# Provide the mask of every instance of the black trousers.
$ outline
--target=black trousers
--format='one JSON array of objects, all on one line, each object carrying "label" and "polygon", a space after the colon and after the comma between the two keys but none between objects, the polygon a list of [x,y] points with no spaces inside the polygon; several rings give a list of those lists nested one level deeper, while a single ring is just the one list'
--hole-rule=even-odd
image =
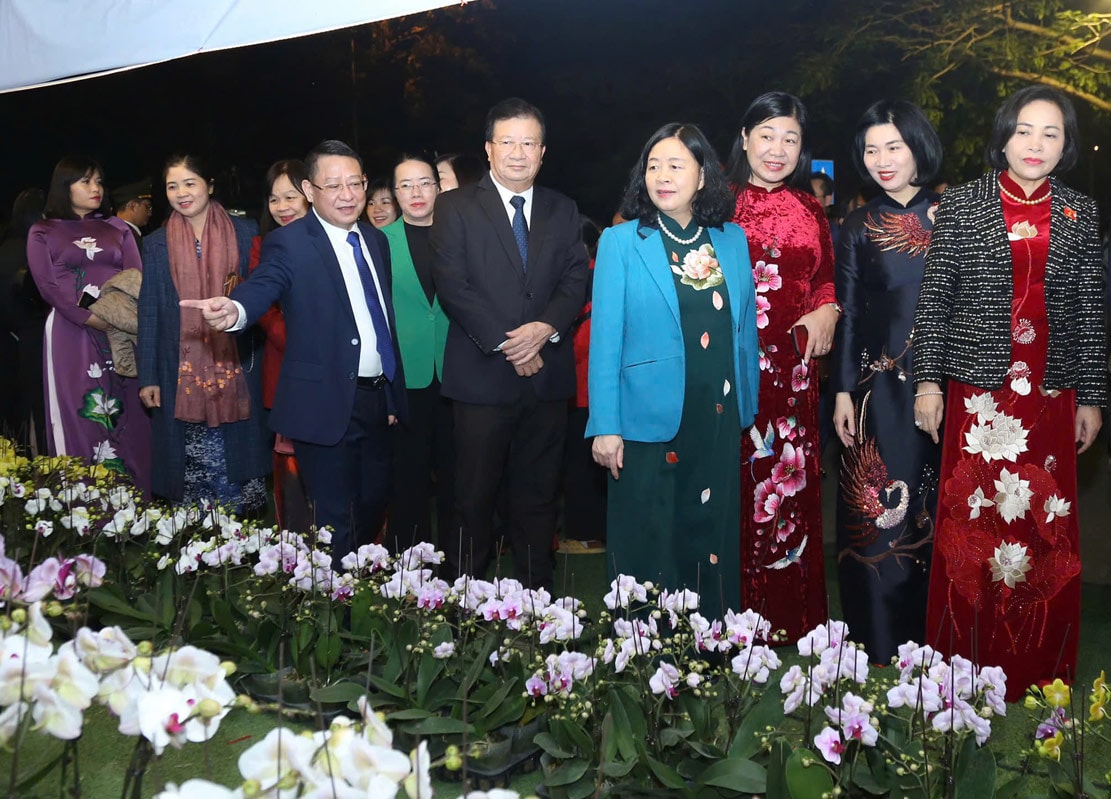
[{"label": "black trousers", "polygon": [[336,445],[326,446],[294,440],[294,451],[302,473],[317,526],[332,526],[333,567],[338,569],[343,556],[364,544],[372,543],[382,524],[388,499],[391,452],[391,441],[385,393],[382,389],[360,386],[357,391],[351,420],[341,440]]},{"label": "black trousers", "polygon": [[475,405],[455,401],[456,481],[456,526],[441,539],[451,579],[463,573],[485,578],[494,547],[492,525],[499,489],[505,484],[505,531],[513,552],[515,577],[528,587],[551,587],[552,567],[551,545],[556,528],[559,482],[567,418],[566,401],[540,401],[532,394],[509,406]]},{"label": "black trousers", "polygon": [[573,407],[568,412],[568,427],[566,436],[563,481],[564,500],[563,507],[564,520],[562,537],[580,540],[606,540],[608,471],[594,462],[592,454],[593,438],[584,438],[589,413],[587,408]]},{"label": "black trousers", "polygon": [[[400,551],[421,541],[435,542],[434,529],[442,536],[453,524],[455,496],[455,451],[452,401],[441,396],[439,382],[435,378],[427,388],[407,390],[408,422],[393,426],[393,459],[388,528],[389,547],[394,551]],[[436,525],[433,529],[431,508],[434,497],[436,508]]]}]

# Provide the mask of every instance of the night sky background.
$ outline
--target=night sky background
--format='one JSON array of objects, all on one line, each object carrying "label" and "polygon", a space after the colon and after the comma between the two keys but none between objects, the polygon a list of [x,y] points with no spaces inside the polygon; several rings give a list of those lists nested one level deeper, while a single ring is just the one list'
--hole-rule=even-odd
[{"label": "night sky background", "polygon": [[[484,113],[498,99],[516,94],[539,106],[547,116],[547,156],[538,181],[568,193],[594,218],[607,221],[616,208],[630,167],[647,137],[662,124],[676,119],[701,125],[725,160],[745,108],[755,95],[774,88],[798,92],[802,74],[820,64],[823,28],[842,4],[825,0],[686,0],[479,0],[466,6],[289,41],[201,55],[81,82],[0,95],[0,143],[6,156],[0,175],[0,218],[6,218],[16,193],[29,186],[46,186],[56,159],[73,151],[91,154],[104,164],[110,189],[145,175],[159,179],[162,163],[171,152],[183,150],[204,156],[218,176],[217,192],[226,203],[258,212],[264,169],[278,158],[300,157],[321,138],[348,140],[364,157],[370,177],[386,174],[400,150],[482,152]],[[836,159],[839,201],[859,186],[847,152],[857,117],[875,99],[904,96],[908,77],[898,63],[862,63],[836,77],[830,90],[802,94],[811,112],[810,138],[815,157]],[[1110,143],[1091,153],[1108,132],[1080,107],[1085,157],[1067,181],[1105,201]],[[954,181],[973,177],[981,170],[966,159],[955,168],[947,163],[944,177]],[[943,141],[960,135],[961,118],[945,118]],[[983,86],[987,114],[998,104],[998,87]],[[962,133],[987,137],[988,125],[977,130]]]}]

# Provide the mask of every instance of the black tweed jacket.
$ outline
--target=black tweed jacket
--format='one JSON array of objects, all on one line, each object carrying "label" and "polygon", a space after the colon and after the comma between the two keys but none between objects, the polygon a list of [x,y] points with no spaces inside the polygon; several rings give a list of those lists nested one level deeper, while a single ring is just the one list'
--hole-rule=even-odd
[{"label": "black tweed jacket", "polygon": [[[915,317],[915,381],[940,381],[947,376],[986,389],[1000,388],[1010,365],[1012,281],[1011,249],[1006,233],[996,171],[974,181],[946,190],[937,212]],[[1103,279],[1098,230],[1099,213],[1095,201],[1051,177],[1051,230],[1045,277],[1045,290],[1049,331],[1047,366],[1044,384],[1047,389],[1076,389],[1078,405],[1106,407],[1108,400],[1107,351],[1103,302]]]}]

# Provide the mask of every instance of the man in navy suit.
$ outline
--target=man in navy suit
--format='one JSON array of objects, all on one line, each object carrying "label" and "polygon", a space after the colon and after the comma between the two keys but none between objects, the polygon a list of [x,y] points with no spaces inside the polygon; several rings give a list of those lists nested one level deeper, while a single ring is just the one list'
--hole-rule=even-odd
[{"label": "man in navy suit", "polygon": [[434,253],[433,272],[438,297],[450,320],[444,359],[442,393],[454,401],[457,461],[456,506],[460,528],[441,532],[440,542],[450,570],[484,577],[493,549],[492,519],[499,492],[504,489],[507,534],[514,553],[516,577],[528,586],[550,586],[552,573],[551,543],[555,532],[559,477],[567,415],[567,400],[575,394],[575,378],[571,326],[584,300],[588,263],[576,203],[559,193],[533,185],[545,152],[543,115],[537,108],[515,97],[496,104],[488,114],[485,139],[491,171],[475,184],[447,193],[438,200],[430,241]]},{"label": "man in navy suit", "polygon": [[301,185],[313,208],[305,217],[271,232],[264,241],[259,266],[230,296],[190,302],[216,330],[241,330],[254,324],[275,302],[280,302],[287,329],[287,342],[270,421],[271,428],[292,440],[318,525],[333,527],[333,562],[337,567],[343,555],[372,540],[382,523],[388,495],[391,443],[388,429],[404,411],[405,392],[391,299],[389,250],[384,235],[360,219],[366,203],[366,179],[359,156],[344,143],[332,140],[320,143],[304,158],[308,178]]}]

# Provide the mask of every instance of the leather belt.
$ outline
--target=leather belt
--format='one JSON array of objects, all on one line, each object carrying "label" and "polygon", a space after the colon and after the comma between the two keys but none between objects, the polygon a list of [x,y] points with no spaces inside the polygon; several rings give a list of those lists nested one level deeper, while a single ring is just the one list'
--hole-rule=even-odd
[{"label": "leather belt", "polygon": [[371,377],[358,376],[357,381],[357,387],[376,390],[383,388],[389,382],[385,376],[381,374],[377,376]]}]

